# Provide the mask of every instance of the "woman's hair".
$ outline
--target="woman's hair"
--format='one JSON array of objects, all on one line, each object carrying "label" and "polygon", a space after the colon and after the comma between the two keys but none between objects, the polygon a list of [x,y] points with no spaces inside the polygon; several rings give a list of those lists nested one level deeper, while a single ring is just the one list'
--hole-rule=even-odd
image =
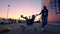
[{"label": "woman's hair", "polygon": [[43,9],[47,9],[47,7],[45,6],[43,6]]}]

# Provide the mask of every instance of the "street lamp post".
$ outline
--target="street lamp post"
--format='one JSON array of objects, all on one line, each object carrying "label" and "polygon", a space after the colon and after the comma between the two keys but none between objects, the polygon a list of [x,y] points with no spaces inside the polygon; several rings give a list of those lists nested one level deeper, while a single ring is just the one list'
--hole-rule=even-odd
[{"label": "street lamp post", "polygon": [[10,5],[8,5],[7,14],[7,18],[8,20],[9,9]]}]

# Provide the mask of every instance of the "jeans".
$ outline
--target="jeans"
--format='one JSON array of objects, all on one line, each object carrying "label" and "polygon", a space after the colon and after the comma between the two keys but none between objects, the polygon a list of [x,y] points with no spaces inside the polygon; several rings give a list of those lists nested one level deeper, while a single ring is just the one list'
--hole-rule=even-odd
[{"label": "jeans", "polygon": [[43,29],[46,24],[47,26],[47,17],[42,17],[42,27]]}]

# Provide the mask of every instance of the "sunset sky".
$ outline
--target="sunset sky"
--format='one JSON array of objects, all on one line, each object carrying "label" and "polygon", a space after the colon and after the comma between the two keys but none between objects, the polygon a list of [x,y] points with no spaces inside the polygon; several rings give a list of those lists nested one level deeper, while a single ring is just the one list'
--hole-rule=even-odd
[{"label": "sunset sky", "polygon": [[8,15],[9,18],[14,18],[18,19],[20,16],[21,15],[23,14],[25,16],[31,16],[33,14],[38,14],[41,10],[41,0],[0,0],[0,17],[2,17],[6,18],[7,16],[8,5],[10,5],[9,10],[9,15],[8,13],[9,17]]},{"label": "sunset sky", "polygon": [[[10,18],[19,19],[21,14],[22,15],[23,15],[28,17],[32,15],[32,14],[36,14],[35,15],[40,13],[42,8],[42,0],[0,0],[0,17],[7,18],[7,15],[8,5],[10,5],[9,10],[8,17]],[[56,21],[59,21],[60,19],[60,14],[58,17],[55,13],[55,12],[50,11],[49,14],[49,19],[48,17],[49,21],[54,21],[52,22]],[[39,17],[40,18],[38,15],[37,19]]]}]

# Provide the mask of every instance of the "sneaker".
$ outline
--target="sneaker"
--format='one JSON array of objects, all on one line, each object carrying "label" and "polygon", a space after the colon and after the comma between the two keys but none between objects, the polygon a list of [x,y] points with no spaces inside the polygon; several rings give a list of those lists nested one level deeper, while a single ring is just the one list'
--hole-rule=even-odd
[{"label": "sneaker", "polygon": [[42,28],[42,31],[44,31],[44,28]]}]

